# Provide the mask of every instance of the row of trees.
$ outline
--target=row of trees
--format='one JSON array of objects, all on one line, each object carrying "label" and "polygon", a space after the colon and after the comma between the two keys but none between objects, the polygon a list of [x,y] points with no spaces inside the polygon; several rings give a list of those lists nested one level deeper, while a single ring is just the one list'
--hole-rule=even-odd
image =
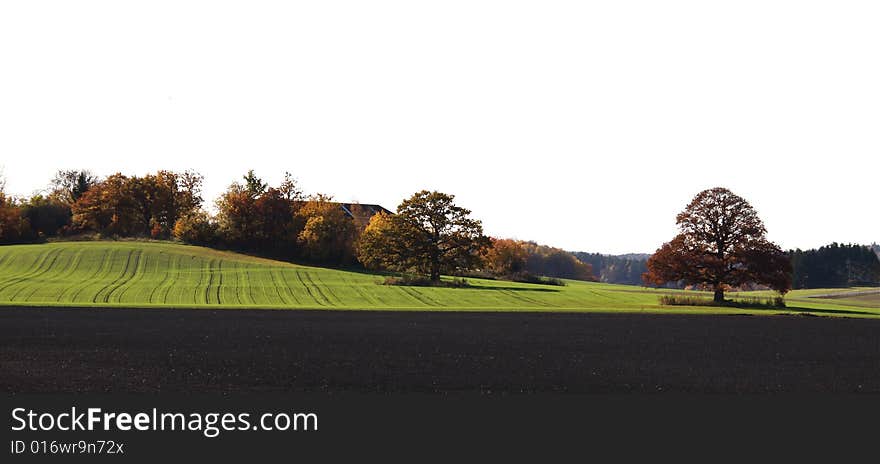
[{"label": "row of trees", "polygon": [[102,180],[88,171],[71,171],[58,171],[46,192],[37,193],[26,199],[14,199],[0,192],[0,242],[11,243],[34,241],[49,237],[90,232],[121,236],[151,236],[155,238],[168,238],[178,218],[201,208],[202,200],[200,194],[202,177],[194,172],[178,173],[163,171],[141,177],[115,174]]},{"label": "row of trees", "polygon": [[87,171],[58,171],[46,191],[25,199],[13,199],[0,191],[0,243],[25,243],[61,235],[66,236],[91,233],[112,237],[148,237],[156,239],[176,238],[189,243],[245,250],[288,258],[300,258],[329,263],[354,263],[354,243],[357,237],[356,226],[329,196],[319,194],[306,198],[289,172],[279,186],[271,187],[251,171],[229,187],[216,202],[217,214],[212,216],[205,211],[201,191],[204,177],[193,171],[180,172],[162,171],[142,176],[128,176],[117,173],[102,179]]},{"label": "row of trees", "polygon": [[799,249],[789,251],[793,268],[792,278],[794,288],[811,288],[844,287],[860,285],[877,285],[880,281],[880,260],[877,255],[870,247],[853,244],[841,244],[834,243],[815,249],[803,251]]},{"label": "row of trees", "polygon": [[18,201],[0,195],[0,240],[7,243],[31,241],[59,235],[93,233],[115,237],[175,238],[188,243],[241,250],[287,259],[301,259],[324,264],[361,264],[367,267],[420,274],[437,283],[441,274],[466,275],[483,275],[522,280],[538,276],[593,280],[591,267],[565,251],[529,242],[490,238],[483,234],[481,222],[471,217],[471,211],[454,204],[454,196],[439,192],[422,191],[401,202],[394,214],[377,214],[366,224],[357,222],[329,196],[319,194],[306,197],[288,172],[279,186],[271,186],[251,171],[229,186],[215,202],[216,214],[212,215],[205,211],[201,194],[203,177],[195,172],[160,171],[142,176],[128,176],[117,173],[102,179],[87,171],[59,171],[46,192]]},{"label": "row of trees", "polygon": [[635,255],[616,256],[597,253],[577,252],[573,254],[581,261],[590,264],[598,280],[602,282],[633,285],[638,285],[642,284],[642,275],[647,272],[647,260],[650,255],[639,256]]},{"label": "row of trees", "polygon": [[749,203],[723,187],[700,192],[677,218],[680,233],[645,261],[582,253],[577,255],[531,242],[485,237],[480,221],[471,217],[471,212],[454,204],[454,196],[439,192],[421,191],[400,203],[395,214],[376,214],[364,228],[327,195],[305,196],[289,172],[278,186],[270,186],[251,171],[234,183],[216,201],[217,215],[210,215],[203,209],[202,176],[195,172],[160,171],[140,177],[116,173],[102,180],[88,171],[59,171],[47,191],[25,199],[9,198],[0,186],[0,243],[21,243],[53,236],[92,232],[110,236],[174,238],[190,243],[239,249],[290,259],[302,259],[329,264],[362,264],[367,267],[421,274],[438,283],[441,274],[465,275],[476,274],[519,280],[543,276],[595,281],[594,268],[599,270],[602,281],[637,284],[636,274],[651,285],[692,285],[715,290],[716,301],[723,301],[724,290],[758,284],[784,292],[791,288],[824,287],[877,283],[880,278],[880,263],[875,252],[865,246],[833,244],[816,250],[784,252],[765,237],[765,227]]},{"label": "row of trees", "polygon": [[439,282],[441,274],[464,275],[486,275],[513,280],[534,281],[540,276],[586,280],[594,280],[590,266],[580,261],[568,252],[530,242],[491,238],[484,235],[480,221],[470,217],[471,211],[453,204],[454,196],[439,192],[421,191],[401,203],[394,215],[379,214],[374,216],[358,242],[358,259],[368,267],[414,273],[426,276],[433,282]]},{"label": "row of trees", "polygon": [[593,268],[590,264],[578,259],[574,254],[561,249],[538,244],[532,241],[521,241],[509,239],[492,239],[493,245],[487,256],[487,269],[496,276],[506,278],[529,281],[535,276],[542,276],[589,281],[597,280],[593,272]]}]

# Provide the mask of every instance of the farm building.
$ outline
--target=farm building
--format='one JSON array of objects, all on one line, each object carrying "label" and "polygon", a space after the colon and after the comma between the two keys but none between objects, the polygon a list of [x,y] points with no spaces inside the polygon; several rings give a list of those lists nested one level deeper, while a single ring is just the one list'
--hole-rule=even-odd
[{"label": "farm building", "polygon": [[356,224],[361,228],[365,228],[373,216],[379,213],[393,214],[391,211],[379,205],[373,204],[347,203],[339,203],[340,208],[341,207],[348,217],[352,218]]}]

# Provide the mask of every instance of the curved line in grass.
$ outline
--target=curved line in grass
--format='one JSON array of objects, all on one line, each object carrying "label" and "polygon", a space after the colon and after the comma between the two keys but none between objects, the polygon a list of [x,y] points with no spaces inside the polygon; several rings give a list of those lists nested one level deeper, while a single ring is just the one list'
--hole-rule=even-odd
[{"label": "curved line in grass", "polygon": [[[55,274],[62,276],[70,275],[77,265],[81,257],[84,252],[84,249],[80,249],[74,253],[73,258],[69,259],[65,259],[66,266]],[[30,301],[33,297],[42,287],[37,285],[32,285],[33,289],[23,301]],[[65,249],[59,254],[64,254]],[[57,255],[56,258],[57,261]]]},{"label": "curved line in grass", "polygon": [[[70,268],[70,275],[76,275],[82,261],[82,256],[85,249],[81,249],[79,253],[76,254],[73,260],[73,263]],[[72,281],[71,284],[67,286],[63,287],[56,298],[56,302],[61,302],[65,294],[72,289],[75,288],[75,284]],[[77,282],[84,282],[87,278],[86,279],[82,279]]]},{"label": "curved line in grass", "polygon": [[282,283],[286,291],[290,297],[294,302],[295,305],[301,305],[302,303],[297,296],[293,289],[289,283],[289,279],[285,277],[285,270],[279,269],[278,273]]},{"label": "curved line in grass", "polygon": [[406,286],[395,286],[411,296],[418,301],[428,306],[443,306],[439,304],[426,296],[415,290]]},{"label": "curved line in grass", "polygon": [[5,284],[0,289],[0,294],[8,288],[15,284],[28,279],[31,275],[35,273],[44,262],[51,252],[56,250],[50,249],[37,254],[29,266],[24,270],[24,274],[20,274],[17,278],[14,274],[3,282]]},{"label": "curved line in grass", "polygon": [[296,275],[298,279],[303,286],[309,296],[314,300],[317,305],[326,306],[326,304],[318,299],[312,292],[308,284],[304,280],[301,274],[301,270],[296,270]]},{"label": "curved line in grass", "polygon": [[[312,277],[312,273],[309,271],[305,271],[305,277],[308,281],[314,288],[317,293],[325,300],[328,306],[332,306],[336,305],[324,292],[320,285],[317,284]],[[328,288],[328,293],[331,293]]]},{"label": "curved line in grass", "polygon": [[[51,261],[49,261],[48,254],[46,259],[41,262],[39,266],[31,274],[21,281],[17,282],[18,283],[40,277],[50,271],[52,267],[57,260],[59,255],[61,255],[61,249],[54,249],[55,253],[52,256]],[[21,288],[16,290],[14,294],[9,299],[9,301],[14,301],[20,293],[28,289],[27,284]],[[38,288],[38,287],[31,285],[31,287],[35,287],[31,294],[33,294]]]},{"label": "curved line in grass", "polygon": [[233,293],[237,300],[239,305],[243,305],[241,294],[242,292],[238,290],[242,287],[239,284],[241,280],[241,274],[238,270],[238,262],[234,261],[230,261],[233,267],[233,275],[235,278],[235,284],[232,289]]},{"label": "curved line in grass", "polygon": [[534,304],[541,306],[551,306],[546,302],[536,300],[520,294],[512,290],[508,289],[502,289],[500,292],[511,297],[515,300],[524,302]]},{"label": "curved line in grass", "polygon": [[[203,276],[204,272],[197,272],[198,279],[193,287],[193,291],[192,296],[194,304],[198,305],[199,303],[198,299],[201,292],[200,288],[202,284]],[[197,265],[191,267],[197,271],[201,270],[200,260],[196,260],[194,255],[191,260],[191,261],[195,260]],[[189,273],[192,274],[192,272]]]},{"label": "curved line in grass", "polygon": [[223,286],[223,275],[222,266],[223,262],[222,258],[218,260],[218,279],[219,279],[216,292],[217,302],[218,305],[222,305],[221,291]]},{"label": "curved line in grass", "polygon": [[373,298],[366,294],[361,287],[361,286],[354,282],[354,280],[349,276],[343,273],[342,280],[351,288],[362,298],[368,302],[372,305],[381,304],[381,302],[377,301]]},{"label": "curved line in grass", "polygon": [[[168,265],[164,267],[164,272],[162,280],[156,285],[151,288],[150,294],[148,298],[148,302],[152,304],[155,296],[158,291],[163,288],[166,282],[170,279],[171,273],[169,270],[171,266],[172,259],[169,254],[168,259]],[[161,262],[161,258],[156,260],[156,272],[158,275],[159,271]]]},{"label": "curved line in grass", "polygon": [[[105,263],[112,263],[112,255],[117,251],[114,249],[110,250],[104,249],[101,258],[100,264],[96,268],[94,273],[81,281],[83,283],[89,282],[96,279],[98,275],[105,271]],[[77,289],[71,297],[70,301],[75,303],[79,295],[90,285],[86,284],[77,288]]]},{"label": "curved line in grass", "polygon": [[126,275],[131,264],[131,259],[136,249],[130,249],[125,261],[125,264],[122,271],[110,284],[106,285],[94,295],[93,302],[97,302],[99,296],[106,290],[108,291],[100,298],[105,303],[109,303],[109,297],[116,285],[120,280],[125,279]]},{"label": "curved line in grass", "polygon": [[160,293],[162,296],[162,304],[168,304],[168,297],[179,277],[181,264],[180,263],[182,256],[179,254],[174,254],[169,257],[168,269],[166,271],[166,278],[160,286]]},{"label": "curved line in grass", "polygon": [[205,300],[205,304],[210,304],[210,295],[211,287],[213,283],[214,279],[213,264],[216,259],[210,259],[207,264],[207,269],[206,273],[208,274],[208,281],[204,292]]},{"label": "curved line in grass", "polygon": [[[41,259],[52,250],[44,250],[44,251],[35,253],[31,255],[26,255],[27,259],[33,257],[33,260],[28,260],[28,266],[20,266],[17,268],[26,274],[33,272],[33,269]],[[12,270],[1,282],[0,280],[0,292],[4,291],[9,286],[19,281],[23,276]]]},{"label": "curved line in grass", "polygon": [[137,259],[133,272],[130,278],[123,282],[114,290],[120,290],[118,298],[118,302],[122,304],[124,296],[128,290],[132,288],[137,281],[143,277],[147,272],[140,272],[145,269],[149,256],[143,257],[143,250],[138,250]]},{"label": "curved line in grass", "polygon": [[290,302],[284,297],[279,289],[279,285],[280,286],[276,280],[276,269],[269,269],[269,275],[272,285],[282,304],[286,306],[290,306]]},{"label": "curved line in grass", "polygon": [[[106,284],[95,293],[92,298],[92,303],[97,303],[100,296],[101,301],[107,302],[103,298],[103,293],[113,285],[120,279],[127,269],[132,254],[134,250],[130,249],[127,257],[121,274],[114,278],[110,283]],[[109,278],[113,265],[114,264],[111,259],[108,269],[105,271]],[[101,276],[105,275],[103,272]]]},{"label": "curved line in grass", "polygon": [[243,288],[246,288],[250,300],[250,304],[256,305],[257,304],[255,296],[254,297],[253,287],[251,284],[252,279],[248,268],[245,268],[242,276],[245,280]]}]

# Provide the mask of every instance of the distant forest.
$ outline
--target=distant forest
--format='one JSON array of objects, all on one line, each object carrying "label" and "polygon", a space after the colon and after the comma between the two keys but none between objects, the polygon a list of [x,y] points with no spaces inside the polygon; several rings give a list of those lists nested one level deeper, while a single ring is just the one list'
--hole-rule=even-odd
[{"label": "distant forest", "polygon": [[[802,250],[789,250],[787,253],[791,259],[793,270],[793,288],[798,289],[861,286],[866,285],[880,285],[880,245],[875,243],[869,246],[833,243],[818,249]],[[590,264],[598,281],[602,282],[635,285],[643,285],[641,274],[647,271],[646,262],[649,254],[605,255],[597,253],[574,252],[575,256],[584,263]]]},{"label": "distant forest", "polygon": [[597,280],[601,282],[634,285],[642,285],[642,274],[648,271],[646,264],[649,254],[606,255],[598,253],[575,252],[574,255],[581,261],[591,265],[594,274]]},{"label": "distant forest", "polygon": [[877,285],[880,281],[880,259],[878,255],[880,248],[877,244],[866,246],[851,244],[841,244],[834,243],[815,249],[803,251],[798,249],[789,251],[793,268],[793,288],[810,288],[843,287],[866,285]]}]

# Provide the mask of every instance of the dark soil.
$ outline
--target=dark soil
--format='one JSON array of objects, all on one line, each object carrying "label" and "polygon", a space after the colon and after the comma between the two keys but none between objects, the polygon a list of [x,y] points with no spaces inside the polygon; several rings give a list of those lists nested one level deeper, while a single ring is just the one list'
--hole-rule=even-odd
[{"label": "dark soil", "polygon": [[756,317],[740,316],[585,314],[223,310],[0,308],[0,391],[11,393],[52,392],[488,392],[880,392],[880,320],[789,316]]}]

